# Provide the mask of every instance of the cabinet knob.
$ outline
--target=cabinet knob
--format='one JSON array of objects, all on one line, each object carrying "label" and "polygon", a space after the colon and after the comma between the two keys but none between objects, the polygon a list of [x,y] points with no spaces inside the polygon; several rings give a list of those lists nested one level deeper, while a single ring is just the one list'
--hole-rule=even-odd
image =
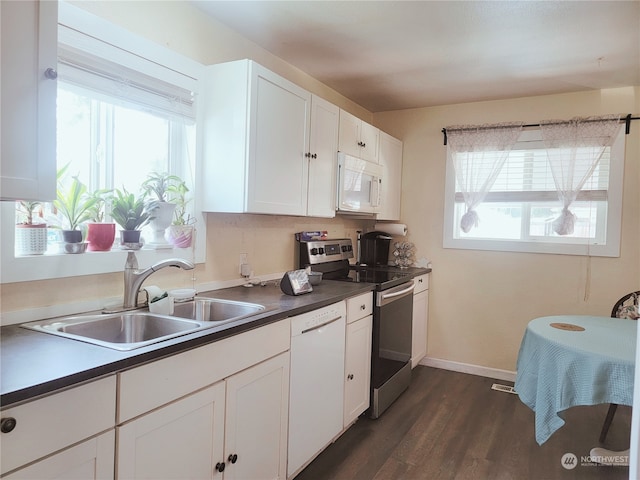
[{"label": "cabinet knob", "polygon": [[17,423],[16,419],[12,417],[8,417],[0,419],[0,431],[3,433],[9,433],[14,430],[15,426],[16,428]]},{"label": "cabinet knob", "polygon": [[354,375],[352,374],[348,374],[347,378],[349,379],[347,380],[352,380],[354,379]]},{"label": "cabinet knob", "polygon": [[312,160],[313,159],[316,159],[317,157],[317,153],[316,155],[315,153],[311,155]]},{"label": "cabinet knob", "polygon": [[223,462],[218,462],[215,467],[215,469],[219,472],[223,472],[225,469],[225,463]]},{"label": "cabinet knob", "polygon": [[47,68],[44,73],[45,78],[53,80],[57,79],[58,75],[57,71],[53,68]]},{"label": "cabinet knob", "polygon": [[311,154],[312,153],[309,152],[305,153],[305,157],[308,158],[312,157],[311,156]]},{"label": "cabinet knob", "polygon": [[361,310],[365,310],[366,309],[366,305],[364,304],[362,304],[360,308]]},{"label": "cabinet knob", "polygon": [[228,458],[228,461],[233,464],[235,464],[236,463],[238,458],[237,454],[230,454]]}]

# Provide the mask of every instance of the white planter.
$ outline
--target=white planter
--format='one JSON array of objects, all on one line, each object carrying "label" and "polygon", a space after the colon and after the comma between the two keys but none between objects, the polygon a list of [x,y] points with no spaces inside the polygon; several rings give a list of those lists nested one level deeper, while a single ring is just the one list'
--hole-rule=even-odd
[{"label": "white planter", "polygon": [[151,215],[155,218],[149,222],[152,233],[152,241],[146,245],[149,247],[156,248],[170,248],[173,246],[165,240],[165,231],[172,221],[174,212],[176,207],[175,203],[163,202],[159,202],[155,208],[151,211]]},{"label": "white planter", "polygon": [[32,255],[41,255],[45,253],[47,249],[47,229],[46,225],[16,225],[15,232],[15,255],[19,256]]}]

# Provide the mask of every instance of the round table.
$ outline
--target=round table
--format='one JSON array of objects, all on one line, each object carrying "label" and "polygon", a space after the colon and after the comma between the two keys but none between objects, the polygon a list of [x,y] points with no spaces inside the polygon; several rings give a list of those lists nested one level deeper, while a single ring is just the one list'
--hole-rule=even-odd
[{"label": "round table", "polygon": [[606,403],[632,405],[635,361],[637,321],[607,317],[564,315],[536,318],[529,323],[523,338],[518,356],[515,389],[521,400],[535,412],[536,441],[541,445],[559,428],[565,423],[561,416],[561,412],[573,406]]}]

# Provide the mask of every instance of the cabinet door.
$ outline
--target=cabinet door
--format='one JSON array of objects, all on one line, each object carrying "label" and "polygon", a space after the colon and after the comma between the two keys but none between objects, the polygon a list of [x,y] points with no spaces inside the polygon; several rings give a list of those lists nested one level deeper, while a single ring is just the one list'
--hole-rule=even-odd
[{"label": "cabinet door", "polygon": [[360,157],[360,134],[362,122],[360,119],[343,110],[340,110],[339,119],[339,144],[338,149],[340,151],[353,156]]},{"label": "cabinet door", "polygon": [[314,95],[312,98],[310,132],[308,195],[307,215],[317,217],[335,217],[336,188],[339,112],[338,107]]},{"label": "cabinet door", "polygon": [[401,141],[389,135],[384,132],[380,132],[379,145],[380,145],[379,158],[379,162],[383,169],[383,175],[381,209],[376,218],[379,220],[399,220],[400,216],[402,183],[402,153],[403,145]]},{"label": "cabinet door", "polygon": [[379,136],[380,132],[379,129],[365,122],[362,122],[360,134],[360,158],[377,164],[379,160]]},{"label": "cabinet door", "polygon": [[370,401],[371,350],[372,332],[372,316],[370,315],[346,326],[345,381],[344,422],[345,428],[369,407]]},{"label": "cabinet door", "polygon": [[49,79],[44,75],[48,68],[57,69],[57,1],[31,1],[0,2],[1,36],[1,64],[2,78],[0,96],[2,100],[0,107],[1,140],[0,145],[1,168],[0,191],[2,200],[23,199],[48,201],[54,199],[56,194],[56,101],[57,83],[55,78]]},{"label": "cabinet door", "polygon": [[307,199],[308,164],[305,153],[309,152],[309,134],[311,94],[304,90],[255,64],[251,96],[255,100],[251,106],[250,125],[249,169],[247,197],[247,212],[292,215],[306,215]]},{"label": "cabinet door", "polygon": [[412,342],[412,354],[411,361],[413,369],[426,354],[427,350],[428,297],[428,289],[414,295],[413,304]]},{"label": "cabinet door", "polygon": [[2,478],[12,480],[55,479],[84,480],[97,479],[106,480],[114,478],[114,464],[115,434],[113,429],[105,433],[76,445],[12,473]]},{"label": "cabinet door", "polygon": [[225,456],[226,467],[224,472],[225,480],[236,479],[286,479],[286,473],[289,383],[289,352],[286,352],[227,379]]},{"label": "cabinet door", "polygon": [[124,479],[169,479],[182,480],[187,478],[208,479],[217,475],[216,464],[223,461],[225,383],[220,382],[129,422],[117,428],[118,449],[117,478]]}]

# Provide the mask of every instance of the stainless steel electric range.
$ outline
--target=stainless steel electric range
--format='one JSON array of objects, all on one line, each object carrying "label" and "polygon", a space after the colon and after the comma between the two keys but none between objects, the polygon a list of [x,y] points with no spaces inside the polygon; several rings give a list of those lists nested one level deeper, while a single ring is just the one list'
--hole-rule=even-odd
[{"label": "stainless steel electric range", "polygon": [[355,258],[351,239],[297,241],[297,268],[311,266],[312,270],[322,272],[323,279],[356,282],[363,282],[375,284],[375,297],[373,322],[371,380],[371,405],[368,411],[369,418],[378,418],[409,385],[411,380],[411,355],[412,333],[413,292],[414,286],[413,275],[396,267],[351,265],[349,259]]}]

